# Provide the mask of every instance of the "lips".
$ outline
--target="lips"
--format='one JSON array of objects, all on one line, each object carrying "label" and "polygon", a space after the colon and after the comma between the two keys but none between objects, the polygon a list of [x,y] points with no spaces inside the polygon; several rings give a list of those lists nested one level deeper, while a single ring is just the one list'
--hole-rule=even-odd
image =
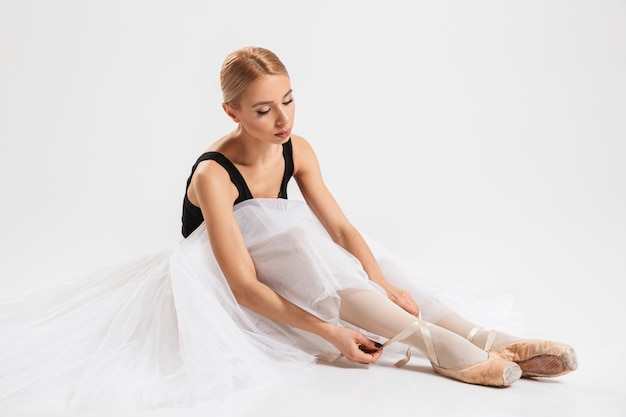
[{"label": "lips", "polygon": [[288,130],[282,130],[274,135],[284,139],[290,136],[291,130],[292,129],[286,129]]}]

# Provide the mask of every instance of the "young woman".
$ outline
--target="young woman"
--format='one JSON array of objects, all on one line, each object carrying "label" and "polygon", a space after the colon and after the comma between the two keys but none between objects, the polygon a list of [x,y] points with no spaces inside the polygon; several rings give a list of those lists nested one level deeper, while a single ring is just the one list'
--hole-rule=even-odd
[{"label": "young woman", "polygon": [[[530,376],[558,376],[576,368],[575,354],[571,347],[551,342],[520,340],[503,333],[481,329],[440,306],[430,313],[424,305],[423,316],[430,316],[430,322],[419,318],[420,307],[409,292],[391,284],[364,239],[348,220],[324,183],[314,151],[305,139],[292,133],[295,110],[294,96],[286,68],[272,52],[261,48],[245,48],[228,55],[222,69],[221,82],[224,97],[223,110],[237,125],[235,130],[213,143],[198,160],[190,177],[184,203],[183,232],[186,236],[204,223],[214,255],[238,303],[268,318],[317,335],[329,342],[351,362],[374,363],[381,354],[381,345],[370,340],[356,330],[326,322],[316,315],[314,300],[336,294],[339,302],[335,317],[367,331],[389,339],[401,334],[400,341],[424,351],[436,372],[469,383],[498,386],[509,386],[524,373]],[[292,228],[280,227],[281,219],[269,235],[271,248],[251,248],[232,208],[252,199],[287,199],[286,184],[292,175],[308,206],[297,209],[305,212]],[[289,204],[264,201],[257,205],[264,211],[290,211]],[[293,292],[289,298],[277,288],[285,286],[284,281],[292,281]],[[335,257],[340,265],[338,274],[324,274],[323,269],[332,268]],[[355,259],[352,270],[342,271],[345,257]],[[308,290],[309,281],[321,281],[317,294]],[[320,246],[333,255],[322,257],[317,256]],[[324,228],[315,228],[318,221]]]},{"label": "young woman", "polygon": [[[193,407],[211,404],[239,388],[262,383],[321,360],[333,361],[343,357],[352,362],[370,364],[379,360],[385,345],[396,342],[407,345],[407,354],[397,365],[405,364],[413,347],[424,353],[436,373],[467,383],[501,387],[509,386],[522,376],[556,377],[577,369],[576,354],[570,346],[550,341],[521,339],[502,332],[483,328],[459,316],[454,298],[412,275],[408,268],[372,239],[367,241],[350,223],[324,183],[315,153],[306,139],[292,133],[296,106],[288,72],[276,55],[263,48],[250,47],[237,50],[226,58],[221,73],[224,112],[237,124],[233,131],[211,144],[192,167],[183,201],[182,230],[184,238],[175,248],[93,273],[77,280],[0,302],[0,407],[55,409]],[[293,176],[305,201],[287,200],[287,184]]]}]

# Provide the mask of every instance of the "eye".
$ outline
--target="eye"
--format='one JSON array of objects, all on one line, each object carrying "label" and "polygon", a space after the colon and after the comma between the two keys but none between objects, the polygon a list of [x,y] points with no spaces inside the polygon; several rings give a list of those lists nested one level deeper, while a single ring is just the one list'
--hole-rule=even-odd
[{"label": "eye", "polygon": [[261,115],[265,115],[269,113],[270,109],[266,109],[268,110],[257,110],[257,114]]},{"label": "eye", "polygon": [[283,105],[287,105],[291,104],[294,100],[293,97],[288,100],[282,103]]}]

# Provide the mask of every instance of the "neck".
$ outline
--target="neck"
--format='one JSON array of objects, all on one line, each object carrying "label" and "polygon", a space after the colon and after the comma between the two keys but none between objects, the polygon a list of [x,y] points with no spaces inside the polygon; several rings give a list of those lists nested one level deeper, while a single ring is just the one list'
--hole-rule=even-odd
[{"label": "neck", "polygon": [[248,166],[262,164],[275,157],[277,152],[282,152],[282,144],[270,143],[262,141],[249,135],[239,127],[231,134],[232,155],[235,163]]}]

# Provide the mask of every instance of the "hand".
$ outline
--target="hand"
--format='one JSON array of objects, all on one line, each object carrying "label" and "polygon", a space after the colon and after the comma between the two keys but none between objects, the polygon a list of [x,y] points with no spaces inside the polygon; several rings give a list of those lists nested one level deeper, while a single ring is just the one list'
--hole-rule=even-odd
[{"label": "hand", "polygon": [[415,316],[419,316],[419,307],[413,298],[411,294],[407,291],[399,288],[391,284],[387,283],[383,288],[387,292],[388,298],[392,300],[396,304],[411,314]]},{"label": "hand", "polygon": [[339,350],[348,361],[356,363],[368,364],[375,363],[382,353],[382,345],[370,340],[360,333],[352,329],[344,327],[335,327],[335,328],[328,340]]}]

